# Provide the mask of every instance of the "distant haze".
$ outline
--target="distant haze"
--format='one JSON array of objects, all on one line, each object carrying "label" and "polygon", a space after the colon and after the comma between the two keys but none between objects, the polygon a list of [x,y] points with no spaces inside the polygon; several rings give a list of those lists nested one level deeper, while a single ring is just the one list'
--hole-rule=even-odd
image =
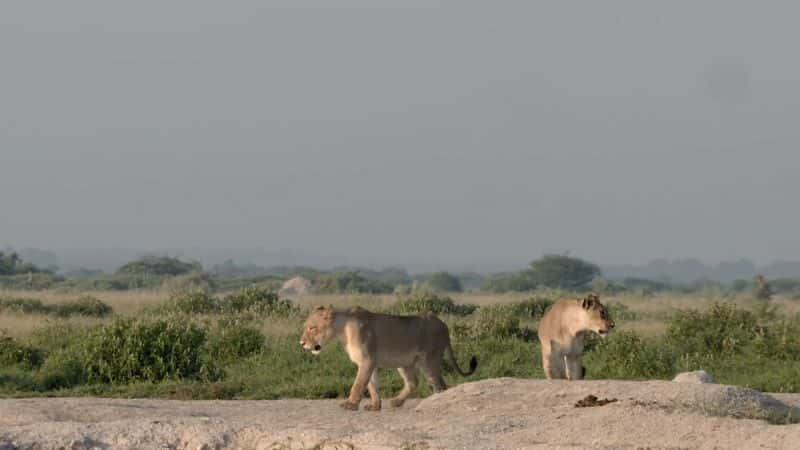
[{"label": "distant haze", "polygon": [[504,268],[522,264],[546,252],[568,253],[606,264],[639,264],[655,258],[697,257],[706,262],[750,258],[761,265],[777,259],[799,259],[800,119],[799,3],[788,2],[690,1],[668,2],[437,2],[75,1],[2,2],[0,15],[0,246],[33,247],[61,252],[176,249],[190,254],[239,255],[255,251],[358,264]]}]

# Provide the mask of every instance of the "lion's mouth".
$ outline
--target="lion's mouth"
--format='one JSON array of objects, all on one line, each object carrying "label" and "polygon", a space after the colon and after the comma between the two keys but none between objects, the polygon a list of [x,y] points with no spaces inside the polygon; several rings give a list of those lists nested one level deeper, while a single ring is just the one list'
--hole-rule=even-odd
[{"label": "lion's mouth", "polygon": [[609,332],[609,330],[598,330],[597,334],[603,338],[605,338],[608,336]]},{"label": "lion's mouth", "polygon": [[312,354],[314,355],[318,355],[321,351],[321,347],[318,343],[317,345],[315,345],[311,351]]}]

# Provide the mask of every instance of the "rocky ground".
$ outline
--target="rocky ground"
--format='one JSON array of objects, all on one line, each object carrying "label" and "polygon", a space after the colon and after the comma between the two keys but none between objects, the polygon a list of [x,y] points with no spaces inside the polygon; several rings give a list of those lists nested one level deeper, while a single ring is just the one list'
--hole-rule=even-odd
[{"label": "rocky ground", "polygon": [[45,398],[0,400],[0,449],[23,448],[60,448],[189,449],[222,448],[263,449],[298,449],[491,448],[742,448],[797,449],[800,445],[800,424],[784,424],[799,416],[800,395],[766,395],[746,389],[713,384],[668,382],[596,381],[570,382],[503,378],[463,384],[427,399],[409,401],[403,408],[393,409],[385,402],[382,412],[342,411],[334,400],[204,401],[139,400],[87,398]]}]

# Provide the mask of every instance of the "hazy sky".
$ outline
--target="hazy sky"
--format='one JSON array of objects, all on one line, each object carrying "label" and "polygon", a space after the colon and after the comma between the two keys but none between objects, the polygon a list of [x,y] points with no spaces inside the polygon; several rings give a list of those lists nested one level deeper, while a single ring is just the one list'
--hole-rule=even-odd
[{"label": "hazy sky", "polygon": [[0,244],[49,248],[282,248],[375,261],[526,261],[544,252],[567,252],[605,263],[634,263],[656,258],[696,256],[708,261],[745,257],[761,260],[800,258],[798,193],[800,188],[800,60],[798,56],[800,4],[793,2],[683,1],[488,2],[383,1],[126,1],[68,1],[5,1],[0,4]]}]

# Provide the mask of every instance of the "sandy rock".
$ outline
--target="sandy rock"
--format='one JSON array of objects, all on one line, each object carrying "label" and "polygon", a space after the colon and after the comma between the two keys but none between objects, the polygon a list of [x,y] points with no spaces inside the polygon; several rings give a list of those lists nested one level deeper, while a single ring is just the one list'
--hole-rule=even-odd
[{"label": "sandy rock", "polygon": [[[381,412],[341,411],[336,400],[205,401],[178,401],[154,399],[45,398],[0,400],[0,448],[38,448],[191,449],[214,448],[293,449],[315,448],[334,449],[456,448],[475,449],[518,448],[748,448],[795,449],[800,441],[800,424],[780,425],[797,419],[800,395],[781,394],[781,400],[756,391],[725,385],[660,381],[555,381],[502,378],[463,384],[422,400],[410,399],[403,408],[385,407]],[[596,406],[576,408],[575,403],[588,396],[619,400]]]},{"label": "sandy rock", "polygon": [[312,293],[312,285],[310,281],[301,276],[297,276],[286,281],[278,292],[278,295],[282,297],[287,296],[300,296],[307,295]]},{"label": "sandy rock", "polygon": [[707,383],[711,384],[715,383],[714,378],[704,370],[697,370],[699,371],[685,372],[680,373],[671,381],[682,383]]}]

